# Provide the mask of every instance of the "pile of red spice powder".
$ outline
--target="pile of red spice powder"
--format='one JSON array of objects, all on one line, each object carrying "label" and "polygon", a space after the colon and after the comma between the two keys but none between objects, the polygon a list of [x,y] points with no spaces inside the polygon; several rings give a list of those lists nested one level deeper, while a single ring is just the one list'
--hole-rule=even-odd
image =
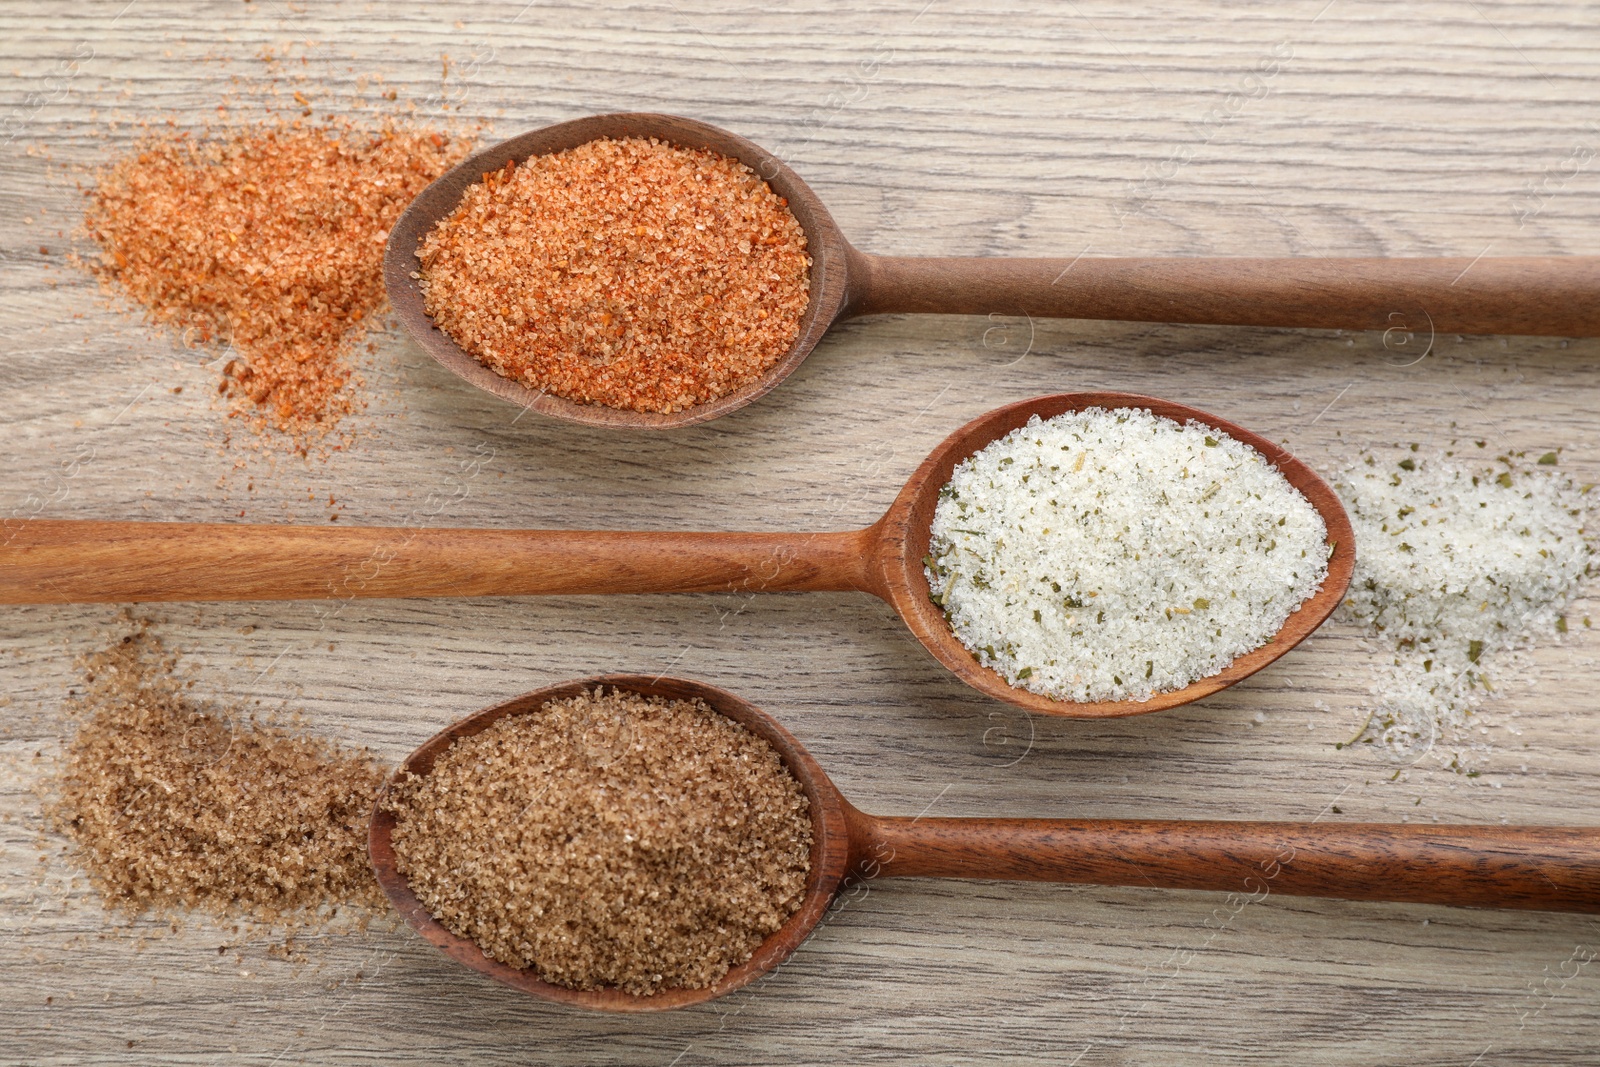
[{"label": "pile of red spice powder", "polygon": [[791,348],[809,300],[809,258],[805,234],[784,200],[743,163],[713,152],[634,138],[601,139],[492,172],[466,190],[458,208],[423,239],[417,252],[426,309],[436,324],[463,348],[503,376],[571,400],[645,412],[671,413],[715,399],[755,381]]},{"label": "pile of red spice powder", "polygon": [[347,355],[385,304],[381,267],[388,231],[413,197],[466,154],[468,144],[439,131],[407,126],[304,125],[293,123],[250,127],[203,141],[182,133],[151,137],[102,172],[89,196],[85,226],[103,251],[93,270],[147,307],[152,318],[181,331],[186,344],[216,345],[225,356],[220,392],[232,398],[232,414],[247,417],[256,427],[285,433],[301,451],[331,430],[341,417],[362,407]]}]

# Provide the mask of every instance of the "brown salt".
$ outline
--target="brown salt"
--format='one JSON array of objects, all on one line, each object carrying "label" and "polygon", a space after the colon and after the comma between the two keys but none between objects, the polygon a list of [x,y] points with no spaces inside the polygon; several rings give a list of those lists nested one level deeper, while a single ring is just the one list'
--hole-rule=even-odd
[{"label": "brown salt", "polygon": [[501,375],[571,400],[645,412],[669,413],[704,403],[753,382],[792,347],[809,299],[809,259],[804,232],[782,198],[744,164],[714,152],[631,138],[601,139],[489,173],[467,190],[458,208],[423,239],[417,253],[427,312],[456,343]]},{"label": "brown salt", "polygon": [[399,868],[422,903],[447,928],[474,941],[493,959],[534,971],[545,981],[572,988],[616,987],[638,995],[669,988],[704,988],[741,963],[795,912],[804,894],[812,838],[808,799],[769,744],[700,701],[670,701],[623,691],[597,689],[526,714],[506,717],[479,734],[458,740],[439,756],[428,776],[403,776],[384,801],[396,820],[392,835]]},{"label": "brown salt", "polygon": [[223,373],[218,389],[231,398],[231,409],[259,428],[280,431],[301,448],[326,434],[345,415],[362,406],[346,355],[385,306],[381,267],[387,232],[412,198],[465,154],[468,144],[438,131],[397,124],[368,129],[347,124],[315,126],[296,122],[246,128],[216,139],[197,140],[184,133],[154,135],[101,173],[89,197],[84,223],[102,251],[92,269],[144,305],[153,319],[181,331],[185,343],[223,345]]},{"label": "brown salt", "polygon": [[371,874],[366,851],[367,822],[384,772],[366,753],[349,753],[326,741],[249,720],[236,710],[199,703],[175,672],[176,659],[146,627],[84,660],[86,689],[73,708],[83,720],[66,753],[50,812],[51,822],[73,840],[76,857],[109,907],[136,912],[193,908],[221,915],[295,924],[328,907],[346,903],[381,908],[385,902]]}]

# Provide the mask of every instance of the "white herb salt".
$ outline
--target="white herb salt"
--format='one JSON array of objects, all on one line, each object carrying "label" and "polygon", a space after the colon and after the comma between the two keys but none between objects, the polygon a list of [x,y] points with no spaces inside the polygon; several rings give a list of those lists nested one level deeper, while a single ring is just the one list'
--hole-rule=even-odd
[{"label": "white herb salt", "polygon": [[1263,645],[1323,582],[1330,553],[1325,525],[1313,506],[1258,451],[1207,426],[1175,422],[1142,409],[1089,409],[1027,424],[958,464],[936,507],[926,567],[932,593],[964,646],[1011,684],[1052,698],[1075,701],[1143,700],[1217,673],[1240,655]]},{"label": "white herb salt", "polygon": [[1565,611],[1589,565],[1590,549],[1584,538],[1585,502],[1581,491],[1556,471],[1558,455],[1549,452],[1534,462],[1510,453],[1478,464],[1420,452],[1415,445],[1366,454],[1363,462],[1338,477],[1335,486],[1350,514],[1356,537],[1356,569],[1340,616],[1368,627],[1382,640],[1388,660],[1378,671],[1372,713],[1355,740],[1379,745],[1395,755],[1421,755],[1439,740],[1460,734],[1473,710],[1491,690],[1496,666],[1513,650],[1567,631]]}]

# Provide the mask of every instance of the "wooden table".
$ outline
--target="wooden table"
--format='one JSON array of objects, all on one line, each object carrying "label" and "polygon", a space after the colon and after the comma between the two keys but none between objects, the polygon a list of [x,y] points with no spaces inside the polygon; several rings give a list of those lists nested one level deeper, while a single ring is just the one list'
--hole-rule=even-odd
[{"label": "wooden table", "polygon": [[[222,448],[211,357],[146,326],[64,262],[81,209],[74,174],[131,144],[138,119],[199,126],[271,48],[282,76],[344,87],[375,73],[432,119],[448,104],[492,139],[596,111],[653,109],[698,117],[746,135],[788,158],[864,250],[924,254],[1496,255],[1600,252],[1600,113],[1594,98],[1600,35],[1591,5],[1308,1],[1282,5],[1035,3],[1020,11],[959,0],[884,0],[783,11],[704,4],[324,4],[102,0],[0,9],[0,210],[4,279],[0,515],[325,523],[331,494],[341,523],[770,530],[840,528],[872,521],[928,448],[969,417],[1018,397],[1088,387],[1148,392],[1194,404],[1259,430],[1329,472],[1370,443],[1491,437],[1497,448],[1555,449],[1582,481],[1600,481],[1600,341],[1439,336],[1421,362],[1372,334],[948,317],[856,321],[835,332],[776,393],[727,419],[666,436],[606,433],[541,420],[469,389],[392,331],[363,360],[372,398],[357,447],[323,464]],[[454,966],[403,929],[305,939],[302,963],[268,958],[271,934],[107,916],[41,830],[38,794],[61,743],[73,653],[100,643],[120,608],[1,609],[7,703],[0,720],[0,1061],[20,1063],[355,1063],[470,1058],[497,1063],[931,1062],[1593,1064],[1600,1016],[1600,926],[1592,918],[1270,898],[1241,906],[1218,895],[974,882],[883,882],[842,910],[773,978],[716,1004],[652,1019],[590,1016],[535,1003]],[[924,653],[885,606],[863,595],[728,595],[354,602],[327,618],[310,603],[170,606],[154,613],[214,696],[303,710],[311,727],[396,759],[454,717],[555,680],[608,671],[669,672],[732,688],[780,717],[862,807],[890,814],[1490,821],[1583,825],[1600,815],[1591,633],[1539,650],[1480,716],[1480,778],[1450,773],[1437,752],[1410,766],[1336,746],[1366,718],[1375,646],[1341,623],[1235,690],[1180,711],[1100,724],[1032,718],[966,690]]]}]

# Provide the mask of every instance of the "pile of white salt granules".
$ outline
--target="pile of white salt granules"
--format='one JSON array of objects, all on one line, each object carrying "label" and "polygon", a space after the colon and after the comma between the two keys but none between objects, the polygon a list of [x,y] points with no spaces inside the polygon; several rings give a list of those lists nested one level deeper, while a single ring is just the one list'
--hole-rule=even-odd
[{"label": "pile of white salt granules", "polygon": [[1356,533],[1356,569],[1340,616],[1363,625],[1382,642],[1387,661],[1377,668],[1370,716],[1350,744],[1376,745],[1397,757],[1420,756],[1442,741],[1459,741],[1477,708],[1508,678],[1515,653],[1565,633],[1575,622],[1566,615],[1592,562],[1586,535],[1588,492],[1559,471],[1559,454],[1488,453],[1487,442],[1476,441],[1461,449],[1431,455],[1413,444],[1372,450],[1334,481]]},{"label": "pile of white salt granules", "polygon": [[1090,409],[1029,422],[958,464],[936,507],[925,565],[931,591],[963,645],[1012,685],[1066,701],[1144,700],[1217,673],[1239,656],[1267,642],[1325,579],[1330,550],[1323,521],[1311,503],[1258,451],[1208,426],[1178,423],[1143,409]]}]

